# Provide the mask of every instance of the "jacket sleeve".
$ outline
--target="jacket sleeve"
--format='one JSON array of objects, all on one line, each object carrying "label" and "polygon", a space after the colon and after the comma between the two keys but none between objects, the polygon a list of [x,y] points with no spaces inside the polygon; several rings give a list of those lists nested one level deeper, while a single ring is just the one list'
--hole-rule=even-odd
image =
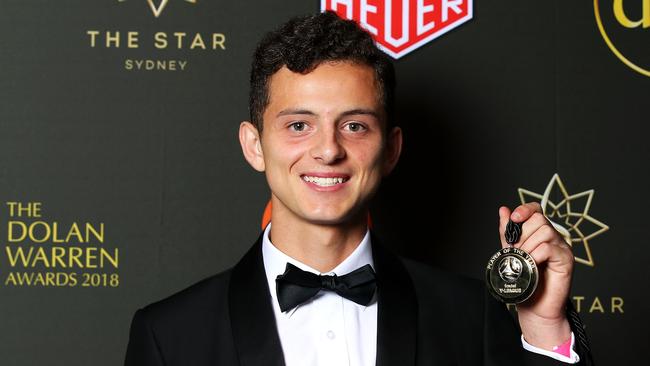
[{"label": "jacket sleeve", "polygon": [[[592,358],[588,348],[586,348],[577,342],[574,347],[580,358],[579,362],[575,364],[570,364],[559,361],[547,356],[525,350],[520,342],[521,330],[505,306],[494,299],[486,292],[485,321],[486,355],[487,364],[492,366],[491,359],[496,354],[505,353],[510,347],[516,347],[518,351],[512,353],[520,353],[523,360],[522,364],[526,366],[567,366],[571,365],[582,366],[593,366]],[[583,327],[579,320],[575,321],[569,317],[569,321],[574,334],[576,334],[576,327]],[[499,335],[507,335],[508,343],[506,344],[498,340],[504,338]],[[511,339],[516,340],[515,345],[509,343]],[[570,309],[571,304],[567,305]]]},{"label": "jacket sleeve", "polygon": [[125,362],[125,366],[164,366],[165,364],[160,349],[148,320],[146,310],[141,309],[135,312],[131,325],[129,340],[126,353]]},{"label": "jacket sleeve", "polygon": [[584,326],[573,306],[570,300],[567,303],[567,316],[570,326],[575,338],[574,347],[574,351],[578,354],[580,361],[575,364],[570,364],[559,361],[555,361],[546,356],[532,352],[525,351],[526,361],[526,365],[536,366],[539,365],[551,365],[566,366],[570,365],[585,366],[594,366],[594,363],[584,329]]},{"label": "jacket sleeve", "polygon": [[[485,290],[485,308],[484,331],[485,347],[484,352],[486,365],[500,365],[513,363],[520,364],[527,366],[567,366],[571,365],[584,366],[593,366],[590,352],[582,347],[576,342],[576,351],[580,357],[580,361],[576,364],[570,364],[559,361],[547,356],[528,351],[524,349],[520,341],[521,331],[516,322],[507,309],[505,305],[496,300]],[[573,331],[576,325],[570,318],[570,323]]]}]

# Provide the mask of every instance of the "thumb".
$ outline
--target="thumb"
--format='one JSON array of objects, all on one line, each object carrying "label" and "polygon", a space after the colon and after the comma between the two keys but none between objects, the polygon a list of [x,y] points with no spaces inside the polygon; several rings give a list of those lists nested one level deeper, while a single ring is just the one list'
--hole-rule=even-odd
[{"label": "thumb", "polygon": [[502,205],[499,209],[499,237],[501,242],[502,248],[505,248],[511,246],[506,242],[505,238],[505,234],[504,236],[506,226],[509,220],[511,214],[511,210],[507,207]]}]

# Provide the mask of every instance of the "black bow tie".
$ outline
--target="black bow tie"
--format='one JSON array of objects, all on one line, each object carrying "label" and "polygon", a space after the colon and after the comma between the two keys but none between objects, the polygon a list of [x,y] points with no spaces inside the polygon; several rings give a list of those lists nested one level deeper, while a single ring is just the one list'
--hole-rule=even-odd
[{"label": "black bow tie", "polygon": [[310,272],[304,271],[288,262],[284,273],[276,277],[276,282],[278,301],[282,312],[289,310],[305,302],[315,296],[321,289],[333,291],[345,298],[359,304],[367,306],[372,299],[376,288],[376,282],[375,273],[369,263],[359,268],[352,272],[341,276],[333,275],[318,275]]}]

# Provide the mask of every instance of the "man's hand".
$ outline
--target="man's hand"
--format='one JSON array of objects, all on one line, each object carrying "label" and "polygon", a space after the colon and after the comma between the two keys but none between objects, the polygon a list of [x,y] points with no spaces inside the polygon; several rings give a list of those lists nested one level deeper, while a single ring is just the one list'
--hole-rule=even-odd
[{"label": "man's hand", "polygon": [[541,207],[536,201],[519,206],[511,213],[508,207],[499,208],[500,223],[499,228],[502,248],[510,247],[504,237],[505,228],[509,219],[517,223],[523,223],[521,239],[514,246],[528,252],[536,262],[540,274],[538,286],[534,294],[526,301],[517,306],[519,322],[525,339],[529,344],[541,348],[551,350],[553,346],[559,345],[567,341],[571,335],[570,327],[565,314],[565,307],[570,290],[574,261],[574,257],[570,247],[543,214]]}]

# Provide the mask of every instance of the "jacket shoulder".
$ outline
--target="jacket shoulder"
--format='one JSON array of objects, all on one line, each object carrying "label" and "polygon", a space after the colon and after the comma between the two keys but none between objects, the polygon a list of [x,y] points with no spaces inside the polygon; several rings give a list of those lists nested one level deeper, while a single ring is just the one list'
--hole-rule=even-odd
[{"label": "jacket shoulder", "polygon": [[137,311],[132,321],[125,365],[185,365],[232,364],[234,359],[234,346],[230,338],[227,294],[231,270],[227,270],[203,280],[162,300],[151,304]]},{"label": "jacket shoulder", "polygon": [[210,314],[218,313],[227,310],[227,293],[230,276],[232,269],[227,270],[206,278],[182,290],[163,299],[148,305],[138,312],[145,314],[150,324],[160,326],[177,324],[178,326],[188,325],[196,318],[198,322]]}]

